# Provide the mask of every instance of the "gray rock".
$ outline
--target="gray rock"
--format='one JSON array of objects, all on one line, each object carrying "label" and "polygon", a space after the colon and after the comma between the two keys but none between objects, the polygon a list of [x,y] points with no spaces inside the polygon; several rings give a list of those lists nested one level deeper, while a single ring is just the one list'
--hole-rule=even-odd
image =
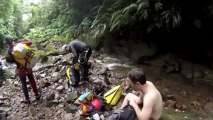
[{"label": "gray rock", "polygon": [[60,98],[59,94],[57,92],[55,95],[55,100],[59,100]]},{"label": "gray rock", "polygon": [[53,70],[53,72],[59,72],[60,70],[60,68],[59,67],[55,67]]},{"label": "gray rock", "polygon": [[46,77],[47,74],[45,73],[39,75],[43,78]]},{"label": "gray rock", "polygon": [[67,97],[66,101],[69,102],[67,103],[73,102],[78,98],[77,91],[73,91],[73,92],[68,94]]},{"label": "gray rock", "polygon": [[8,120],[6,119],[7,117],[7,113],[5,112],[1,112],[0,115],[0,120]]},{"label": "gray rock", "polygon": [[212,118],[213,116],[213,97],[209,97],[208,99],[207,97],[207,100],[203,107],[203,108],[209,115],[210,113]]},{"label": "gray rock", "polygon": [[15,87],[18,87],[19,85],[19,81],[14,81],[14,83],[13,83]]},{"label": "gray rock", "polygon": [[39,80],[39,86],[42,88],[47,87],[51,85],[51,83],[46,80]]},{"label": "gray rock", "polygon": [[53,79],[54,78],[60,79],[61,77],[60,73],[58,72],[54,72],[52,75]]},{"label": "gray rock", "polygon": [[66,74],[66,66],[62,66],[60,70],[60,74],[61,76],[65,76]]},{"label": "gray rock", "polygon": [[61,79],[57,82],[60,84],[62,84],[64,80],[62,79]]},{"label": "gray rock", "polygon": [[62,92],[64,88],[61,84],[60,86],[59,86],[55,89],[59,92]]},{"label": "gray rock", "polygon": [[48,93],[46,97],[47,101],[51,101],[54,100],[55,96],[55,93],[51,92],[49,93]]},{"label": "gray rock", "polygon": [[188,79],[192,79],[193,77],[193,72],[192,74],[193,67],[192,63],[186,62],[182,62],[181,70],[181,74],[184,75],[182,76]]},{"label": "gray rock", "polygon": [[75,113],[77,110],[77,108],[70,105],[68,105],[64,107],[64,111],[66,111],[68,113]]},{"label": "gray rock", "polygon": [[72,115],[73,117],[72,113],[67,113],[66,115],[65,113],[64,120],[73,120],[73,119]]}]

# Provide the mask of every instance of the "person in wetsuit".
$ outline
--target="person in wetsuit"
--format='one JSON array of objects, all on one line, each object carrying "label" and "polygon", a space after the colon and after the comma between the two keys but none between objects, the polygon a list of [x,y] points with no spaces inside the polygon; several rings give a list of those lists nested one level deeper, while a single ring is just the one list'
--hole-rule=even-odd
[{"label": "person in wetsuit", "polygon": [[73,58],[72,63],[75,67],[78,64],[80,64],[80,81],[88,81],[89,77],[88,76],[89,69],[90,67],[90,63],[88,62],[90,57],[92,53],[92,50],[90,46],[83,42],[77,39],[76,39],[74,40],[73,40],[68,44],[62,46],[62,52],[65,53],[71,53],[73,54]]}]

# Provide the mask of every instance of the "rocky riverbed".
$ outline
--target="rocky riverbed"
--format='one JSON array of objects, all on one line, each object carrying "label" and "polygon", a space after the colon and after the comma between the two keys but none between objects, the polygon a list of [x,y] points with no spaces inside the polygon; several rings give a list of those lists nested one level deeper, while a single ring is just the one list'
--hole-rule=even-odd
[{"label": "rocky riverbed", "polygon": [[[86,85],[80,86],[77,88],[71,88],[67,86],[66,69],[70,62],[70,55],[64,55],[48,56],[48,61],[45,63],[38,63],[34,68],[34,73],[41,95],[41,100],[37,101],[35,99],[30,85],[28,85],[30,93],[32,104],[28,105],[22,103],[24,97],[23,96],[19,79],[13,75],[5,81],[0,89],[0,120],[36,120],[40,119],[49,120],[71,120],[86,119],[79,116],[78,112],[77,112],[79,105],[73,103],[82,93],[93,89],[98,86],[104,86],[105,90],[109,90],[111,86],[120,84],[121,82],[125,80],[127,71],[134,66],[128,65],[123,63],[118,59],[111,59],[106,55],[94,52],[90,61],[92,64],[90,72],[90,82]],[[183,119],[196,120],[202,119],[211,120],[213,117],[213,96],[212,94],[213,90],[211,85],[202,84],[201,79],[212,80],[212,71],[204,67],[200,67],[199,64],[192,68],[196,70],[188,69],[190,64],[186,62],[182,64],[181,71],[176,67],[178,63],[172,61],[167,55],[148,62],[150,64],[142,65],[147,75],[148,80],[153,81],[162,93],[165,109],[162,119],[175,120]],[[113,109],[119,108],[122,101],[121,99],[117,106],[114,106]],[[106,118],[109,114],[109,111],[105,111],[103,114]],[[165,63],[165,61],[169,61],[169,64]],[[112,84],[107,85],[107,81]]]}]

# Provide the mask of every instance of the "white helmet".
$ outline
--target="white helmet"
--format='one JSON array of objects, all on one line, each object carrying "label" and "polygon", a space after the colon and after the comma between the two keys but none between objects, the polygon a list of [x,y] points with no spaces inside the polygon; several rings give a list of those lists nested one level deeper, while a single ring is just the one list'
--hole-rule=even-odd
[{"label": "white helmet", "polygon": [[63,45],[61,49],[62,53],[67,53],[67,49],[68,45]]}]

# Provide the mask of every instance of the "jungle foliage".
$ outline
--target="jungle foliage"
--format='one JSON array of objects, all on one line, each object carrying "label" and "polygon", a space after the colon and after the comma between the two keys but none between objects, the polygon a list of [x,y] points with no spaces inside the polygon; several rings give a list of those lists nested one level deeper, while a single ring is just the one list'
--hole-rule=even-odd
[{"label": "jungle foliage", "polygon": [[[94,47],[104,40],[109,40],[108,36],[112,36],[110,41],[124,40],[141,41],[153,40],[163,44],[165,42],[160,37],[164,36],[176,35],[179,36],[187,34],[191,35],[200,30],[204,31],[208,29],[212,29],[212,25],[211,21],[213,17],[213,4],[211,0],[203,2],[188,0],[88,0],[62,0],[64,1],[56,0],[42,0],[37,4],[28,0],[1,0],[0,7],[1,10],[0,15],[0,30],[1,35],[6,34],[12,34],[18,36],[22,36],[23,34],[34,40],[47,40],[51,39],[60,40],[67,42],[73,39],[78,38],[90,43]],[[26,14],[30,17],[25,21],[21,21],[21,14]],[[209,36],[212,38],[213,35],[207,34]],[[152,36],[159,36],[157,38]]]},{"label": "jungle foliage", "polygon": [[1,1],[0,4],[0,47],[1,49],[3,45],[3,41],[4,35],[13,35],[17,37],[23,36],[22,35],[22,28],[23,30],[21,19],[21,1],[17,0],[0,0]]}]

